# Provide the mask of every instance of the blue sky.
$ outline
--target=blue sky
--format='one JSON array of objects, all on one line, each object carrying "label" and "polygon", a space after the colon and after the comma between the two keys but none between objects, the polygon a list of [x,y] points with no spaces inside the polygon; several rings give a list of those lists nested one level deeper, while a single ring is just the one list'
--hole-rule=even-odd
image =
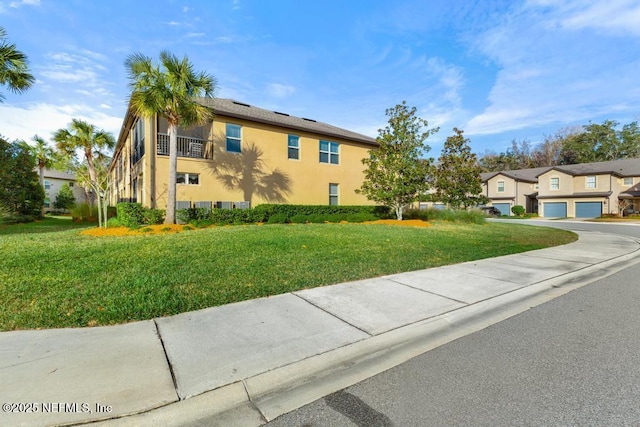
[{"label": "blue sky", "polygon": [[274,0],[133,1],[129,0],[0,0],[0,25],[6,29],[10,41],[26,54],[37,84],[25,94],[15,95],[0,87],[6,99],[0,106],[0,135],[28,140],[36,133],[47,138],[75,118],[81,118],[118,135],[128,100],[128,79],[123,63],[128,55],[137,51],[157,59],[160,50],[168,50],[180,57],[187,55],[197,70],[204,70],[216,77],[218,84],[217,96],[325,122],[375,137],[386,123],[385,110],[405,100],[432,126],[441,130],[427,140],[433,157],[439,157],[442,144],[455,126],[464,130],[475,153],[506,150],[514,138],[538,143],[561,128],[611,119],[623,124],[640,119],[640,3],[636,0],[579,1],[573,0],[477,0],[324,0],[320,1]]}]

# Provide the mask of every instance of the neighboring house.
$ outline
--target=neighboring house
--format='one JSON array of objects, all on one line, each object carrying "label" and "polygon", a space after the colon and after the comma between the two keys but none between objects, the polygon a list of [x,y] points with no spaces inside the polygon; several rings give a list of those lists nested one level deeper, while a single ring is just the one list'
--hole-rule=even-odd
[{"label": "neighboring house", "polygon": [[[202,104],[213,108],[215,115],[212,123],[204,126],[178,130],[177,193],[177,209],[193,206],[247,207],[265,203],[362,205],[371,203],[364,196],[354,193],[364,180],[364,166],[361,162],[377,144],[373,138],[306,118],[298,118],[281,112],[271,111],[228,99],[201,99]],[[169,161],[169,140],[166,119],[159,117],[148,119],[135,117],[129,109],[118,139],[110,169],[112,180],[112,204],[121,201],[135,201],[152,208],[166,208],[167,184]]]},{"label": "neighboring house", "polygon": [[527,213],[538,213],[538,203],[537,199],[538,191],[538,182],[537,175],[549,169],[547,168],[533,168],[528,169],[494,172],[481,174],[484,195],[488,197],[492,206],[500,210],[503,215],[511,215],[511,208],[516,205],[524,206]]},{"label": "neighboring house", "polygon": [[45,200],[44,201],[45,212],[55,211],[54,204],[57,195],[63,185],[68,184],[71,188],[75,197],[76,203],[82,203],[87,201],[85,189],[78,185],[77,186],[75,174],[54,170],[44,169],[43,173],[44,181]]},{"label": "neighboring house", "polygon": [[614,161],[559,166],[488,173],[482,175],[485,193],[490,200],[491,205],[498,208],[503,214],[510,215],[510,208],[515,205],[522,205],[528,213],[537,213],[542,217],[567,217],[584,218],[597,217],[605,214],[634,213],[640,211],[640,159],[626,159]]}]

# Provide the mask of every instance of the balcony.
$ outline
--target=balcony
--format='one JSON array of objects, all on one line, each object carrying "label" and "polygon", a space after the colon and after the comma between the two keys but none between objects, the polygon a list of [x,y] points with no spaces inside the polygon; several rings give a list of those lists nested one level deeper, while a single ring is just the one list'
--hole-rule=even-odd
[{"label": "balcony", "polygon": [[[204,147],[205,141],[198,138],[179,136],[177,138],[177,153],[178,157],[197,158],[204,158]],[[158,133],[157,138],[157,155],[169,155],[169,134]]]}]

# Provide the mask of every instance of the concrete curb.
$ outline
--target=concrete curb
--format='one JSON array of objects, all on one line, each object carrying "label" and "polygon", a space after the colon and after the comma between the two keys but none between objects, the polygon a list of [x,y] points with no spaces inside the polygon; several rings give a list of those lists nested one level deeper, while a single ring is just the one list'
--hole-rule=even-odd
[{"label": "concrete curb", "polygon": [[[629,266],[640,262],[640,244],[634,251],[572,272],[564,274],[424,320],[411,324],[271,370],[164,407],[139,414],[92,424],[110,426],[171,425],[229,425],[258,426],[322,397],[366,379],[449,342],[480,330],[586,285],[616,273]],[[621,236],[616,236],[639,244],[638,240]]]}]

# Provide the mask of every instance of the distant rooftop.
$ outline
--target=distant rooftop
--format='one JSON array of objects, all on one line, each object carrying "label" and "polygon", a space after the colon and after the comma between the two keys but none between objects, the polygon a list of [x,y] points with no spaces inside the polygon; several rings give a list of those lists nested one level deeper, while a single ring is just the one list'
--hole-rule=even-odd
[{"label": "distant rooftop", "polygon": [[206,98],[200,98],[199,102],[204,105],[212,107],[216,114],[269,124],[289,128],[295,130],[305,131],[328,136],[371,145],[377,145],[375,138],[337,127],[309,118],[305,118],[292,116],[284,112],[267,110],[241,102],[230,99],[216,98],[212,99]]}]

